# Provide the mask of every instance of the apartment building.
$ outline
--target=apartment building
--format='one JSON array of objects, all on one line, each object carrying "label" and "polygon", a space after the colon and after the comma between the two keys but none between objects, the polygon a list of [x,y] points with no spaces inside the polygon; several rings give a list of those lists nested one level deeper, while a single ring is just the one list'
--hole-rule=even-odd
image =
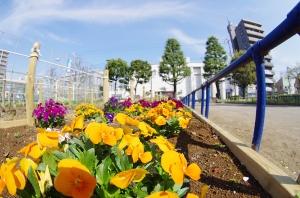
[{"label": "apartment building", "polygon": [[[250,20],[244,19],[242,19],[239,23],[238,25],[234,25],[228,21],[228,25],[227,28],[230,38],[233,50],[233,51],[246,50],[252,46],[253,44],[259,40],[263,39],[265,37],[263,27],[262,29],[262,24]],[[268,92],[272,92],[272,87],[276,82],[273,77],[276,73],[272,70],[274,66],[272,62],[271,63],[272,58],[273,57],[269,54],[265,56],[265,69],[266,91]]]}]

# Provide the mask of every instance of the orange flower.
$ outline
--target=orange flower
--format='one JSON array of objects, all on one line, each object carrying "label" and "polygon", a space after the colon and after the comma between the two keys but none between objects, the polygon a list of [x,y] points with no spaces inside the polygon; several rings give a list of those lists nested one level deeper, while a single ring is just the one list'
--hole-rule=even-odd
[{"label": "orange flower", "polygon": [[30,159],[26,158],[23,158],[20,162],[21,171],[25,174],[26,177],[28,173],[28,171],[30,167],[31,166],[33,170],[35,170],[39,167],[38,166],[35,162]]},{"label": "orange flower", "polygon": [[178,122],[179,120],[179,125],[184,129],[186,129],[189,124],[189,120],[190,121],[188,118],[186,119],[182,117],[179,117]]},{"label": "orange flower", "polygon": [[207,192],[209,188],[209,186],[207,185],[203,186],[201,189],[201,193],[199,197],[197,195],[190,193],[187,194],[187,198],[204,198],[207,193]]},{"label": "orange flower", "polygon": [[144,122],[140,122],[138,126],[138,127],[141,131],[141,134],[145,137],[152,136],[153,134],[157,134],[156,130],[151,127],[146,123]]},{"label": "orange flower", "polygon": [[175,149],[174,145],[169,142],[167,142],[169,141],[162,136],[158,136],[160,137],[156,137],[156,139],[151,139],[150,142],[155,143],[157,144],[160,149],[164,152],[171,151],[175,151]]},{"label": "orange flower", "polygon": [[37,135],[38,143],[40,146],[44,147],[53,148],[57,148],[58,146],[59,134],[60,134],[59,132],[51,131],[52,132],[48,132],[40,133]]},{"label": "orange flower", "polygon": [[127,134],[125,135],[124,135],[118,147],[121,151],[124,147],[125,147],[129,145],[131,141],[133,141],[137,142],[136,144],[136,146],[139,141],[140,141],[138,136],[136,136],[131,134]]},{"label": "orange flower", "polygon": [[59,172],[54,181],[54,185],[55,189],[63,194],[63,195],[68,196],[75,198],[88,198],[92,196],[94,191],[94,189],[97,183],[96,178],[91,175],[89,171],[86,167],[76,160],[72,159],[62,159],[58,164],[58,168]]},{"label": "orange flower", "polygon": [[[90,137],[91,142],[95,143],[93,144],[99,144],[97,143],[103,142],[108,145],[112,146],[116,145],[117,141],[117,137],[118,138],[122,137],[123,131],[121,128],[122,131],[118,130],[117,131],[113,130],[111,130],[105,123],[101,123],[91,122],[87,127],[85,131],[86,135]],[[120,134],[121,132],[122,134]],[[115,135],[116,133],[116,137]]]},{"label": "orange flower", "polygon": [[46,148],[45,148],[41,150],[40,147],[39,147],[37,142],[33,142],[31,143],[30,143],[25,147],[18,151],[18,153],[24,153],[24,156],[26,159],[27,155],[28,155],[35,159],[36,159],[40,158],[43,154],[45,152]]},{"label": "orange flower", "polygon": [[188,175],[191,179],[195,180],[199,180],[200,178],[201,170],[197,164],[193,163],[188,166],[187,165],[187,161],[183,154],[179,153],[175,151],[168,151],[163,154],[161,158],[161,163],[164,170],[168,173],[170,173],[173,180],[176,184],[182,184],[184,180],[184,175]]},{"label": "orange flower", "polygon": [[139,168],[135,169],[134,169],[123,171],[114,176],[110,181],[110,184],[112,184],[122,189],[128,188],[127,187],[132,181],[137,182],[138,182],[142,181],[146,174],[150,173],[149,172],[143,169]]},{"label": "orange flower", "polygon": [[147,198],[179,198],[177,195],[171,192],[167,191],[158,191],[160,192],[156,192],[146,197]]},{"label": "orange flower", "polygon": [[76,135],[79,135],[81,131],[82,129],[83,131],[84,125],[84,115],[79,115],[81,116],[77,116],[71,123],[71,130],[73,133],[74,131]]},{"label": "orange flower", "polygon": [[26,181],[25,177],[19,168],[15,168],[15,166],[19,160],[19,158],[15,157],[11,159],[7,158],[6,161],[6,163],[2,163],[0,170],[0,196],[2,193],[6,186],[8,190],[8,191],[11,195],[15,195],[17,191],[17,189],[24,189],[26,182]]},{"label": "orange flower", "polygon": [[132,156],[133,160],[134,163],[138,161],[139,158],[143,163],[147,163],[152,160],[152,156],[151,152],[144,152],[144,147],[142,143],[140,141],[137,146],[133,148]]},{"label": "orange flower", "polygon": [[155,119],[155,123],[160,126],[161,126],[166,124],[166,120],[163,116],[159,116]]}]

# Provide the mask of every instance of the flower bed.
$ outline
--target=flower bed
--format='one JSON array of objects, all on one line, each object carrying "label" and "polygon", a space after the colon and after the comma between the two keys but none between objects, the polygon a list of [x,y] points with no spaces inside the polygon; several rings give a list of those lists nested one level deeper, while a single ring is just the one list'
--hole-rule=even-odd
[{"label": "flower bed", "polygon": [[[68,175],[74,169],[82,172],[83,176],[96,178],[88,180],[95,183],[95,189],[86,192],[95,194],[96,197],[108,197],[108,195],[124,197],[133,196],[145,197],[156,192],[168,190],[162,193],[174,193],[178,196],[184,196],[188,189],[180,184],[189,177],[199,181],[200,173],[198,169],[198,164],[202,169],[202,173],[200,181],[204,178],[209,179],[210,174],[217,176],[227,173],[234,173],[231,179],[224,182],[236,189],[229,192],[232,195],[242,193],[249,194],[249,188],[252,195],[260,197],[260,193],[266,193],[259,187],[259,192],[251,190],[255,183],[255,181],[251,176],[244,173],[236,175],[235,167],[239,166],[226,155],[227,149],[216,137],[208,138],[209,133],[202,137],[202,134],[195,131],[190,131],[178,132],[176,136],[170,139],[170,142],[174,141],[175,148],[182,149],[176,151],[168,141],[159,135],[163,135],[174,136],[167,132],[164,122],[159,116],[163,116],[168,117],[167,113],[163,111],[163,107],[158,105],[155,112],[147,111],[144,109],[138,111],[143,112],[147,112],[144,116],[136,115],[137,120],[123,114],[117,114],[115,120],[120,123],[120,127],[112,129],[107,124],[103,123],[92,122],[85,127],[83,123],[84,117],[81,115],[74,120],[69,127],[64,127],[61,132],[48,132],[42,129],[38,135],[39,144],[47,149],[51,148],[51,152],[45,152],[34,144],[30,145],[31,150],[26,147],[23,151],[35,150],[42,152],[42,156],[31,154],[42,160],[34,171],[27,168],[28,172],[24,171],[27,176],[31,174],[31,179],[30,184],[34,183],[34,173],[41,174],[42,172],[47,173],[47,165],[51,176],[48,175],[47,185],[51,184],[49,178],[56,178],[50,188],[50,192],[53,197],[55,193],[71,193],[55,187],[55,181],[59,184],[63,175],[69,179]],[[216,160],[218,156],[222,158],[229,158],[227,162],[230,166],[225,168],[223,164],[215,164],[211,161],[205,158],[212,155]],[[216,144],[207,147],[199,148],[200,139],[207,141],[212,139]],[[195,152],[192,156],[184,149],[190,147],[187,143],[199,149],[199,152]],[[211,187],[208,191],[218,196],[220,191],[216,191],[217,185],[210,183]],[[189,113],[179,109],[178,115],[186,115],[185,120],[189,118]],[[153,120],[151,123],[155,123],[153,127],[142,121],[142,118]],[[182,120],[180,125],[179,116],[177,120],[177,125],[184,128],[188,125]],[[165,119],[170,128],[175,121],[167,122],[171,119]],[[42,191],[40,187],[35,187],[32,192]],[[66,132],[72,132],[75,136],[66,136]],[[155,138],[149,138],[155,133],[153,129],[158,133]],[[200,187],[192,193],[200,194]],[[244,176],[250,177],[249,181],[243,181]],[[119,138],[122,130],[124,132],[123,139]],[[137,138],[137,133],[146,134],[139,136],[143,138]],[[76,183],[84,182],[75,179],[72,180]],[[125,182],[124,178],[129,178],[133,179]],[[192,163],[187,163],[184,159],[186,158]],[[183,174],[189,175],[184,180]],[[57,143],[60,137],[62,143]],[[179,143],[185,141],[185,146]],[[98,132],[102,130],[107,132],[105,133]],[[59,150],[53,151],[56,146]],[[199,187],[205,186],[203,182]],[[157,118],[152,117],[154,113]],[[193,130],[199,128],[194,126]],[[134,131],[134,135],[129,135]],[[76,134],[81,134],[81,136],[76,136]],[[203,142],[201,146],[206,146]],[[162,150],[157,148],[162,146]],[[188,181],[186,184],[192,185]],[[70,167],[71,163],[75,166]]]}]

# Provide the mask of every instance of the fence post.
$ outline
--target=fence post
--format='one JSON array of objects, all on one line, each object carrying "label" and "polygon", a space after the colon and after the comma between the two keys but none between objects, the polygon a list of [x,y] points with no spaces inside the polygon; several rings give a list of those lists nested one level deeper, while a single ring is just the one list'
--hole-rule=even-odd
[{"label": "fence post", "polygon": [[39,56],[40,44],[39,42],[34,42],[31,51],[29,62],[27,77],[26,94],[26,108],[27,124],[30,126],[34,126],[34,118],[32,117],[32,113],[34,109],[34,89],[35,77],[36,67],[37,61]]},{"label": "fence post", "polygon": [[206,105],[205,112],[205,116],[207,119],[209,115],[209,111],[210,99],[210,85],[207,85],[206,90]]},{"label": "fence post", "polygon": [[260,148],[260,144],[261,142],[264,125],[265,114],[266,102],[266,91],[265,74],[264,57],[259,54],[254,52],[252,56],[256,66],[257,89],[257,98],[256,117],[255,122],[254,133],[252,141],[252,149],[258,152]]},{"label": "fence post", "polygon": [[72,86],[71,88],[71,83],[69,82],[68,96],[68,101],[70,106],[71,104],[71,92]]},{"label": "fence post", "polygon": [[93,104],[94,98],[94,91],[92,90],[94,90],[92,86],[91,93],[91,102],[89,103]]},{"label": "fence post", "polygon": [[86,90],[84,93],[84,103],[86,103]]},{"label": "fence post", "polygon": [[109,98],[109,85],[108,81],[109,75],[109,70],[105,69],[107,70],[104,70],[103,83],[103,104],[107,102]]},{"label": "fence post", "polygon": [[40,79],[39,86],[39,99],[38,103],[42,103],[42,93],[43,89],[42,86],[43,88],[43,83],[42,79]]},{"label": "fence post", "polygon": [[135,101],[134,94],[134,84],[133,86],[134,82],[133,80],[130,80],[130,97],[133,102]]},{"label": "fence post", "polygon": [[146,95],[145,92],[145,86],[143,86],[143,95],[142,99],[143,99],[147,98],[144,96]]},{"label": "fence post", "polygon": [[6,75],[5,73],[3,77],[2,88],[2,106],[4,109],[5,105],[5,93],[6,79]]}]

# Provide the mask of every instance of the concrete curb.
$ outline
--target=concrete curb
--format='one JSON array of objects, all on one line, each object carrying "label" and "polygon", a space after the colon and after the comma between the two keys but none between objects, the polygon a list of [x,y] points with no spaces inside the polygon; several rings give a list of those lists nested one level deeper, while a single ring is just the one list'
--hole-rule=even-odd
[{"label": "concrete curb", "polygon": [[21,120],[4,121],[0,121],[0,129],[3,129],[13,127],[25,125],[27,125],[27,119],[23,119]]},{"label": "concrete curb", "polygon": [[257,179],[260,184],[267,192],[271,194],[273,198],[294,198],[300,191],[300,185],[298,184],[290,177],[280,169],[262,156],[249,147],[244,143],[238,139],[233,136],[229,133],[200,114],[186,106],[188,108],[193,112],[193,115],[201,121],[210,125],[213,129],[216,134],[221,137],[222,141],[226,144],[231,151],[246,167],[249,172]]}]

